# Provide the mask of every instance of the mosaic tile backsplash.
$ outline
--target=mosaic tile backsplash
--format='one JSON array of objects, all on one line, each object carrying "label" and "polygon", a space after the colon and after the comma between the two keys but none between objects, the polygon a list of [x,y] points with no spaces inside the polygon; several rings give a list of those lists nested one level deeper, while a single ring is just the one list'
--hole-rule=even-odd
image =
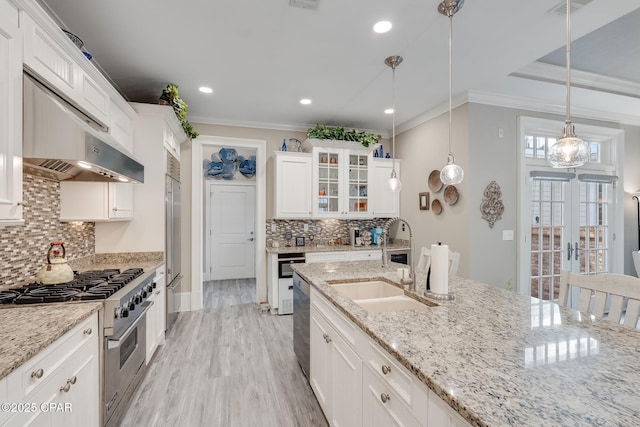
[{"label": "mosaic tile backsplash", "polygon": [[[368,230],[375,227],[382,227],[390,220],[387,218],[378,218],[369,220],[267,220],[266,225],[266,236],[267,246],[271,246],[273,241],[278,241],[281,247],[287,243],[284,233],[291,232],[293,239],[290,244],[295,245],[295,237],[304,237],[306,247],[317,244],[330,245],[333,243],[346,245],[349,244],[350,232],[350,228],[356,227],[361,229]],[[272,233],[272,225],[275,225],[276,231]],[[304,231],[305,223],[308,227],[308,231]]]},{"label": "mosaic tile backsplash", "polygon": [[24,225],[0,227],[0,286],[8,286],[25,282],[33,279],[46,262],[46,253],[52,241],[60,240],[64,242],[67,260],[71,260],[94,255],[95,241],[95,223],[83,222],[75,222],[67,223],[58,221],[60,210],[60,182],[26,172],[23,175],[23,196],[25,203],[23,210]]}]

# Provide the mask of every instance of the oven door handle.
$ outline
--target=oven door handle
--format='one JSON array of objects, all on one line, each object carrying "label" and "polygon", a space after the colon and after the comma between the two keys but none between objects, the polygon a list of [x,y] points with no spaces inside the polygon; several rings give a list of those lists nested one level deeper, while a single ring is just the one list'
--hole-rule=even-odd
[{"label": "oven door handle", "polygon": [[121,343],[138,324],[143,317],[154,303],[154,301],[145,301],[143,304],[144,310],[139,316],[137,320],[122,333],[119,339],[107,339],[107,349],[109,350],[114,349],[120,347]]}]

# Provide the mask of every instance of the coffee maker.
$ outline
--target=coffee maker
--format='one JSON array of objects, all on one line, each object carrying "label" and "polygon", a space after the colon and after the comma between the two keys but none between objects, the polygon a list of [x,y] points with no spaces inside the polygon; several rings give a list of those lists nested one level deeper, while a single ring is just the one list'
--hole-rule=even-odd
[{"label": "coffee maker", "polygon": [[357,246],[361,245],[360,229],[356,227],[352,227],[350,230],[350,238],[351,246]]}]

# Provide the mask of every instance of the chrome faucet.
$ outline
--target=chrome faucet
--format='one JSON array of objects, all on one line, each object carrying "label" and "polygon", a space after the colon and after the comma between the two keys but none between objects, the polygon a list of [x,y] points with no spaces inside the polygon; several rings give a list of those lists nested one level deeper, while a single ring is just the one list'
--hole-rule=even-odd
[{"label": "chrome faucet", "polygon": [[409,253],[407,257],[407,260],[410,266],[410,271],[409,278],[401,278],[401,285],[409,285],[409,290],[415,291],[415,271],[413,259],[413,233],[410,224],[405,220],[401,218],[393,218],[387,222],[383,228],[382,235],[383,246],[382,251],[383,267],[389,267],[389,249],[387,248],[387,244],[389,227],[395,223],[401,221],[405,224],[409,232]]}]

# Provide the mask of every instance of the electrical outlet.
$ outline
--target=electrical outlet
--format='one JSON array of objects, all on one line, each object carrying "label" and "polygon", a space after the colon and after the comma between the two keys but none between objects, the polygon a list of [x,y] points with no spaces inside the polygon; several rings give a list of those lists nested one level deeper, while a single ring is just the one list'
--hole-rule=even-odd
[{"label": "electrical outlet", "polygon": [[305,223],[303,226],[303,228],[304,232],[308,232],[309,230],[309,225]]},{"label": "electrical outlet", "polygon": [[277,227],[275,223],[272,223],[271,226],[271,232],[273,233],[277,232]]},{"label": "electrical outlet", "polygon": [[513,230],[503,230],[503,240],[514,240],[514,234]]}]

